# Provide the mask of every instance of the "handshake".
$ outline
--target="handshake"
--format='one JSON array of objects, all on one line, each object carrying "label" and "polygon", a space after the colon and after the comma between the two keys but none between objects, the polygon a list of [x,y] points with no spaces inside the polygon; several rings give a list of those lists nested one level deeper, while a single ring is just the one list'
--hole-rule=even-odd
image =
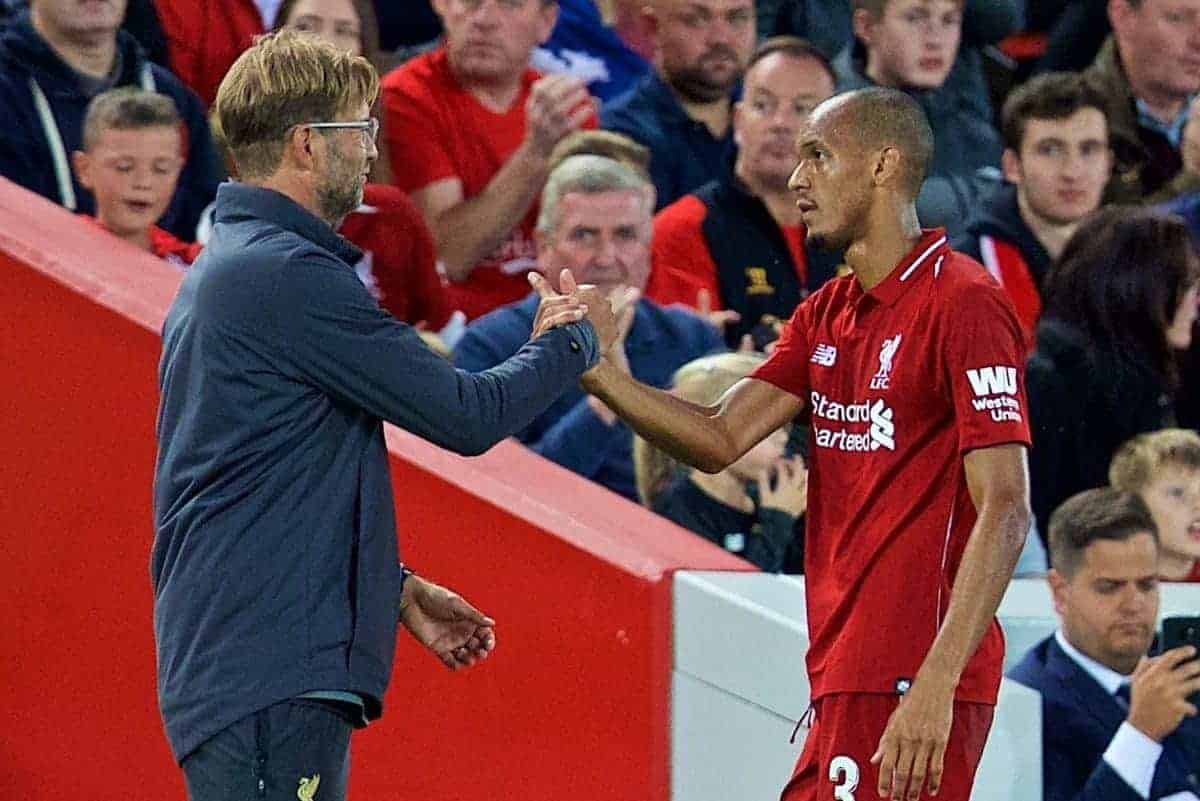
[{"label": "handshake", "polygon": [[607,355],[616,344],[622,342],[631,325],[640,291],[630,286],[609,296],[593,285],[577,285],[571,271],[564,269],[559,278],[560,291],[556,292],[544,276],[535,272],[529,272],[528,279],[541,298],[530,338],[531,340],[554,328],[585,320],[592,322],[599,342],[601,355]]}]

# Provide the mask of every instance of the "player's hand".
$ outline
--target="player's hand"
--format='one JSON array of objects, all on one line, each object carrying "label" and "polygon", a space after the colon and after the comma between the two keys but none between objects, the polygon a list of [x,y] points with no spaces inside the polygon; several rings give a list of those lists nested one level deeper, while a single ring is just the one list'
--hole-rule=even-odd
[{"label": "player's hand", "polygon": [[1187,700],[1189,696],[1200,690],[1200,660],[1192,660],[1196,653],[1193,646],[1181,646],[1153,658],[1142,657],[1132,675],[1130,708],[1128,718],[1129,723],[1155,742],[1160,742],[1176,730],[1185,717],[1194,717],[1197,713],[1196,707]]},{"label": "player's hand", "polygon": [[916,801],[927,783],[929,795],[936,796],[941,785],[945,751],[951,728],[953,712],[954,683],[935,685],[918,677],[890,717],[877,749],[870,762],[879,766],[878,792],[881,798],[890,798],[894,801]]},{"label": "player's hand", "polygon": [[595,105],[583,81],[567,74],[554,74],[540,78],[533,84],[525,107],[526,115],[526,128],[525,141],[534,152],[543,158],[548,158],[556,144],[566,135],[580,128],[595,112]]},{"label": "player's hand", "polygon": [[400,620],[415,638],[438,657],[447,668],[454,670],[469,667],[488,657],[496,646],[495,621],[485,616],[456,594],[445,588],[411,574],[405,581],[401,605]]},{"label": "player's hand", "polygon": [[588,308],[581,299],[556,293],[542,275],[531,271],[528,275],[531,284],[540,296],[539,304],[535,318],[530,340],[537,338],[551,329],[581,321],[586,315]]},{"label": "player's hand", "polygon": [[[808,472],[801,457],[781,459],[761,474],[757,482],[761,506],[766,509],[774,509],[796,517],[803,515],[806,511]],[[772,473],[776,481],[772,487]]]}]

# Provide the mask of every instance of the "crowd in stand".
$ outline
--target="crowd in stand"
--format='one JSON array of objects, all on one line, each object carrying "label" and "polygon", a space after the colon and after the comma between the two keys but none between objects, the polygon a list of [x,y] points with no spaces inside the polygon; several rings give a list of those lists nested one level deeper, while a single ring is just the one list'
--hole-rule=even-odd
[{"label": "crowd in stand", "polygon": [[[838,92],[876,84],[900,88],[918,100],[936,132],[933,165],[917,203],[924,226],[945,228],[955,247],[975,257],[1007,291],[1029,341],[1028,387],[1035,443],[1030,460],[1036,520],[1020,572],[1044,573],[1049,515],[1072,493],[1104,484],[1114,452],[1136,434],[1200,423],[1199,345],[1192,346],[1197,270],[1192,237],[1200,232],[1200,121],[1190,115],[1200,84],[1200,3],[1189,0],[1112,0],[1101,14],[1094,3],[1027,4],[1016,0],[448,0],[395,4],[362,0],[0,1],[0,105],[10,124],[0,143],[0,175],[59,203],[130,244],[187,268],[211,233],[210,205],[219,181],[237,176],[211,112],[222,76],[257,34],[282,26],[308,31],[371,60],[384,75],[372,135],[380,152],[361,207],[343,222],[340,232],[364,250],[357,274],[385,309],[422,330],[427,342],[466,370],[486,369],[512,354],[528,335],[535,303],[524,275],[531,270],[642,294],[627,316],[619,362],[640,380],[667,387],[695,361],[721,352],[766,353],[800,300],[845,270],[840,255],[810,246],[788,186],[797,134],[811,109]],[[785,488],[806,478],[799,447],[779,454],[763,475],[739,474],[731,494],[673,468],[684,489],[669,496],[635,481],[634,436],[601,402],[580,392],[564,398],[522,433],[520,441],[559,464],[689,526],[768,570],[798,570],[804,504]],[[788,498],[797,541],[765,547],[775,529],[755,516]],[[726,511],[733,530],[718,532],[695,522],[701,499]],[[1191,536],[1177,546],[1195,562],[1200,540]],[[1060,45],[1068,23],[1081,32],[1073,48]]]},{"label": "crowd in stand", "polygon": [[[1200,344],[1193,339],[1200,271],[1200,112],[1200,0],[757,0],[107,0],[0,0],[0,174],[135,247],[187,270],[211,233],[210,208],[219,181],[237,178],[210,113],[223,75],[258,33],[285,26],[305,30],[370,59],[384,75],[374,123],[364,133],[381,152],[361,205],[339,229],[364,252],[357,275],[386,310],[421,329],[428,343],[464,370],[484,370],[512,355],[530,336],[537,301],[525,277],[530,270],[639,296],[625,307],[615,363],[639,379],[705,404],[755,368],[798,303],[844,269],[840,255],[811,247],[789,189],[798,132],[811,109],[836,93],[877,84],[902,89],[920,102],[936,133],[933,167],[917,201],[921,219],[978,260],[1009,295],[1027,338],[1035,522],[1020,571],[1045,574],[1048,553],[1076,561],[1091,542],[1054,511],[1075,493],[1107,485],[1143,501],[1158,534],[1159,578],[1200,581],[1200,383]],[[524,445],[772,571],[802,572],[806,481],[803,419],[716,477],[683,468],[636,437],[602,402],[579,391],[562,398],[519,436]],[[1106,496],[1114,519],[1130,515],[1127,496]]]}]

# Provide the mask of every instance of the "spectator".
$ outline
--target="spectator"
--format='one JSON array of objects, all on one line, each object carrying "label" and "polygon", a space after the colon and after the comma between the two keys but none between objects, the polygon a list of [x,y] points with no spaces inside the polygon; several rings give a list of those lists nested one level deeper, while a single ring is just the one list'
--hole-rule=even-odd
[{"label": "spectator", "polygon": [[1106,191],[1105,202],[1126,203],[1163,200],[1200,188],[1200,128],[1188,125],[1191,99],[1200,89],[1200,0],[1109,0],[1108,12],[1113,32],[1084,76],[1108,102],[1107,113],[1115,157],[1115,169]]},{"label": "spectator", "polygon": [[649,150],[623,134],[602,130],[586,130],[572,133],[563,138],[552,152],[549,161],[551,171],[567,158],[574,155],[591,155],[602,156],[619,162],[632,169],[647,182],[647,191],[653,192],[649,171],[650,155]]},{"label": "spectator", "polygon": [[1005,146],[1002,162],[1006,184],[999,184],[986,196],[970,220],[958,249],[980,261],[1004,288],[1014,304],[1020,321],[1031,343],[1042,304],[1040,287],[1054,260],[1083,218],[1098,208],[1112,165],[1104,100],[1076,73],[1050,73],[1034,77],[1013,91],[1004,104],[1002,130]]},{"label": "spectator", "polygon": [[536,214],[536,201],[548,171],[548,159],[555,145],[569,132],[594,122],[594,107],[581,80],[563,75],[542,77],[527,65],[534,47],[548,37],[556,21],[557,3],[552,0],[443,0],[437,7],[445,28],[444,45],[395,69],[383,81],[385,128],[396,184],[412,195],[433,233],[452,305],[472,319],[529,293],[525,274],[536,265],[536,248],[532,235]]},{"label": "spectator", "polygon": [[606,102],[627,91],[651,68],[648,62],[625,42],[615,28],[617,6],[613,0],[559,0],[558,20],[549,39],[534,51],[532,65],[545,73],[568,73],[586,82],[590,92],[602,101]]},{"label": "spectator", "polygon": [[274,18],[272,9],[279,6],[278,0],[154,0],[166,41],[171,71],[198,95],[207,107],[214,102],[219,85],[236,58],[253,43],[255,37],[270,29]]},{"label": "spectator", "polygon": [[[538,224],[538,267],[556,286],[561,270],[568,269],[578,283],[594,284],[614,298],[623,298],[628,290],[642,290],[648,273],[652,217],[646,182],[632,169],[607,158],[586,155],[567,158],[553,171],[544,190]],[[631,499],[637,499],[632,460],[632,433],[606,406],[577,389],[560,397],[549,409],[517,436],[540,454]],[[720,348],[721,342],[715,327],[687,310],[664,307],[642,298],[620,317],[620,337],[607,357],[642,381],[661,387],[667,386],[674,371],[687,362]],[[531,292],[524,300],[496,310],[471,324],[454,351],[456,366],[476,372],[495,366],[517,351],[529,336],[539,296]]]},{"label": "spectator", "polygon": [[1108,488],[1089,490],[1067,500],[1051,519],[1050,535],[1052,568],[1047,578],[1061,625],[1056,633],[1031,649],[1009,673],[1009,678],[1041,693],[1043,801],[1152,801],[1194,798],[1200,755],[1200,723],[1186,699],[1200,687],[1191,647],[1179,648],[1148,658],[1161,598],[1158,581],[1159,539],[1152,516],[1137,495]]},{"label": "spectator", "polygon": [[1152,514],[1159,535],[1160,547],[1158,576],[1169,581],[1200,581],[1200,436],[1195,431],[1175,428],[1138,435],[1121,446],[1109,467],[1109,481],[1115,489],[1138,494]]},{"label": "spectator", "polygon": [[839,92],[875,85],[902,89],[920,104],[934,131],[935,149],[930,171],[916,205],[921,222],[926,227],[944,226],[951,235],[961,234],[979,193],[976,176],[979,169],[998,166],[1001,153],[1000,138],[991,121],[990,105],[947,84],[961,42],[963,0],[853,0],[856,43],[849,44],[834,61]]},{"label": "spectator", "polygon": [[834,80],[829,61],[804,41],[790,36],[765,41],[752,58],[746,72],[743,99],[736,104],[733,125],[738,149],[735,163],[718,178],[666,207],[655,218],[651,272],[646,295],[659,302],[699,306],[702,293],[713,309],[732,309],[740,317],[725,328],[728,345],[736,346],[749,334],[760,348],[774,338],[774,328],[763,318],[788,319],[799,301],[836,274],[837,258],[819,251],[806,252],[804,228],[787,182],[795,165],[795,140],[810,110],[833,94]]},{"label": "spectator", "polygon": [[657,204],[660,209],[718,176],[730,157],[733,145],[732,119],[735,90],[757,42],[753,0],[658,0],[651,8],[655,45],[654,68],[631,91],[605,107],[601,120],[604,128],[623,132],[651,150],[651,172],[657,192]]},{"label": "spectator", "polygon": [[1050,514],[1062,500],[1082,490],[1105,485],[1109,463],[1120,444],[1137,434],[1167,427],[1174,422],[1174,393],[1178,380],[1174,351],[1189,347],[1197,302],[1198,260],[1185,224],[1177,218],[1146,210],[1107,206],[1080,223],[1043,285],[1044,312],[1037,329],[1036,349],[1028,363],[1026,376],[1033,444],[1030,460],[1032,506],[1044,541]]},{"label": "spectator", "polygon": [[[802,455],[786,455],[789,438],[787,429],[780,429],[720,473],[710,474],[682,466],[640,437],[634,437],[634,463],[639,498],[645,506],[769,572],[782,572],[786,567],[802,573],[802,537],[797,541],[796,532],[797,520],[803,516],[807,501],[807,472]],[[701,358],[682,366],[672,379],[673,394],[686,401],[708,405],[715,403],[725,392],[762,363],[762,357],[746,353],[726,353]]]},{"label": "spectator", "polygon": [[82,145],[83,118],[89,101],[102,92],[116,87],[135,86],[171,97],[186,125],[185,162],[174,196],[159,225],[180,239],[193,240],[200,215],[216,193],[217,167],[208,125],[199,99],[166,70],[146,61],[135,39],[118,29],[125,7],[124,0],[80,5],[72,0],[35,0],[31,10],[10,23],[0,35],[0,109],[8,127],[0,142],[0,174],[74,211],[92,215],[95,210],[94,200],[72,172],[68,156]]},{"label": "spectator", "polygon": [[166,96],[129,87],[103,92],[90,103],[83,123],[82,150],[72,153],[75,170],[81,184],[94,194],[96,209],[94,220],[100,227],[140,249],[151,253],[180,267],[190,265],[199,253],[201,245],[181,241],[156,225],[171,199],[183,164],[181,120],[174,103]]},{"label": "spectator", "polygon": [[1031,30],[1046,31],[1045,51],[1037,64],[1037,69],[1043,71],[1077,71],[1085,69],[1092,63],[1111,31],[1107,10],[1108,0],[1041,0],[1029,4],[1029,24]]}]

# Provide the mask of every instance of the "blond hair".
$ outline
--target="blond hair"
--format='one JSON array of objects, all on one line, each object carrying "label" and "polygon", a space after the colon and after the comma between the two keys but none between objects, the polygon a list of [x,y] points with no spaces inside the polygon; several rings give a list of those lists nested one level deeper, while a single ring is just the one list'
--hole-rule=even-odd
[{"label": "blond hair", "polygon": [[286,29],[257,37],[255,44],[236,60],[221,83],[214,106],[217,121],[241,176],[245,178],[261,178],[272,174],[279,168],[287,133],[297,125],[310,122],[327,122],[360,106],[373,104],[379,90],[379,74],[365,57],[351,55],[312,35]]},{"label": "blond hair", "polygon": [[1190,429],[1170,428],[1138,435],[1125,442],[1117,451],[1110,463],[1109,482],[1115,488],[1123,491],[1139,493],[1154,480],[1156,474],[1166,465],[1170,465],[1200,470],[1200,435]]},{"label": "blond hair", "polygon": [[102,92],[88,104],[82,128],[82,147],[84,151],[90,150],[106,130],[138,130],[154,127],[166,127],[177,129],[182,125],[182,119],[173,100],[168,96],[134,87],[123,87]]},{"label": "blond hair", "polygon": [[[714,405],[729,389],[752,373],[765,360],[763,354],[744,352],[727,352],[699,358],[680,367],[672,377],[672,394],[690,402],[702,405]],[[639,497],[644,505],[650,506],[671,480],[679,468],[678,462],[640,437],[635,435],[633,447],[635,479]]]}]

